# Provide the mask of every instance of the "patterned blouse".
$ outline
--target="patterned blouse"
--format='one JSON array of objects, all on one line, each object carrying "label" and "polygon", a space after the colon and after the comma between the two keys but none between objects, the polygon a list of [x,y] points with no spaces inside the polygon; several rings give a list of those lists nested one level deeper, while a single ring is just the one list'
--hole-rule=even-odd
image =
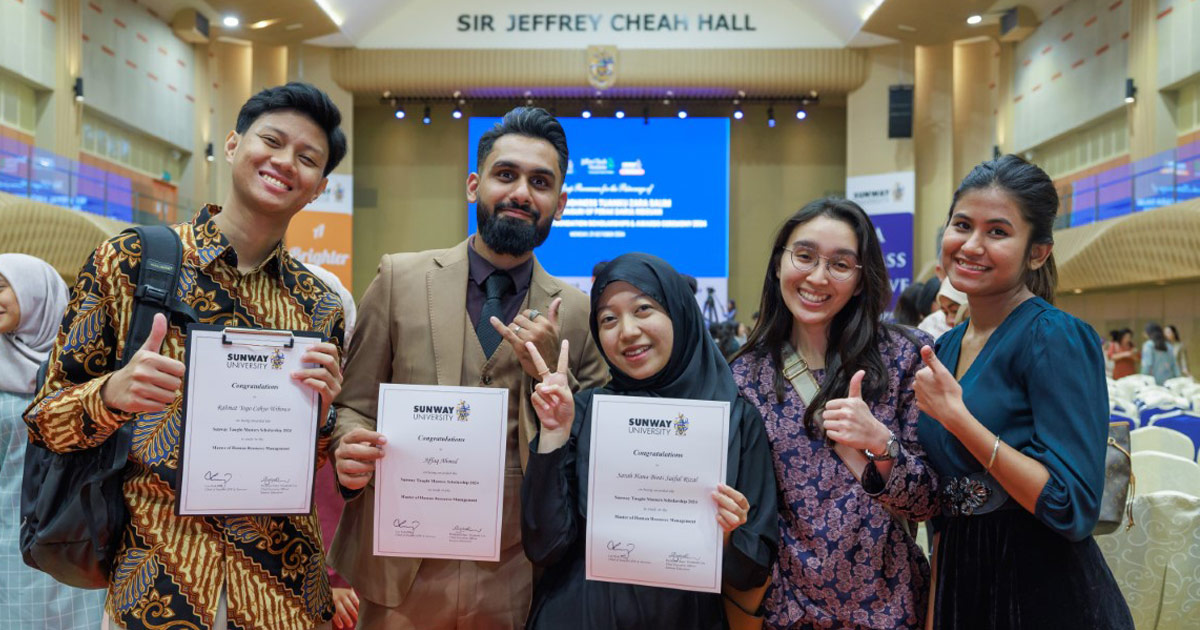
[{"label": "patterned blouse", "polygon": [[[785,381],[785,401],[777,402],[774,386],[776,368],[771,356],[744,355],[733,362],[732,369],[743,396],[757,406],[764,419],[781,496],[779,500],[781,536],[779,556],[765,600],[767,628],[851,628],[878,629],[923,628],[929,587],[929,566],[922,551],[888,510],[913,521],[930,519],[936,509],[936,476],[926,462],[917,435],[918,410],[912,382],[921,365],[918,345],[896,333],[889,333],[890,343],[879,344],[890,377],[882,401],[868,404],[874,416],[896,434],[902,446],[881,493],[870,496],[824,439],[811,439],[802,426],[805,408],[794,389]],[[920,342],[932,345],[932,339],[923,332],[913,331]],[[824,370],[814,370],[819,383],[824,377]]]},{"label": "patterned blouse", "polygon": [[[141,250],[135,234],[121,234],[102,244],[81,269],[52,354],[46,384],[24,417],[34,440],[57,452],[76,450],[100,444],[125,422],[136,422],[125,489],[131,519],[114,563],[106,609],[117,623],[131,630],[158,628],[200,629],[211,626],[222,588],[227,592],[230,629],[308,630],[333,616],[319,525],[315,515],[284,517],[181,517],[175,515],[182,395],[163,412],[130,414],[106,408],[99,392],[114,370],[124,348]],[[247,274],[237,271],[237,255],[212,219],[221,209],[209,204],[191,222],[173,226],[183,243],[183,263],[176,297],[193,310],[199,323],[319,331],[340,347],[344,328],[341,300],[279,244],[267,260]],[[174,320],[161,349],[164,355],[184,361],[186,331]]]}]

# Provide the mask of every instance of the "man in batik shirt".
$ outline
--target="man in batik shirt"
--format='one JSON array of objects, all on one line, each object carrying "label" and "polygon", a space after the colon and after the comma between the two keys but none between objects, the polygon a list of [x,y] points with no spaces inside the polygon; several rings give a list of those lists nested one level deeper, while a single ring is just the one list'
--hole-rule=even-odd
[{"label": "man in batik shirt", "polygon": [[[112,568],[106,610],[111,627],[144,630],[152,628],[298,630],[327,627],[332,611],[319,527],[316,516],[193,517],[175,515],[187,321],[157,315],[149,338],[124,368],[116,369],[130,321],[141,250],[136,235],[122,234],[100,245],[80,272],[53,351],[46,383],[24,417],[34,441],[60,453],[98,446],[126,422],[136,423],[123,493],[131,516]],[[317,331],[327,338],[302,357],[311,367],[291,376],[320,394],[322,421],[342,384],[338,355],[343,335],[343,311],[340,299],[285,251],[281,242],[292,217],[322,192],[329,174],[347,152],[338,110],[326,94],[307,84],[291,83],[259,92],[244,105],[224,145],[224,158],[231,164],[232,189],[223,206],[208,205],[190,222],[173,226],[183,244],[183,259],[176,297],[201,323],[247,327]]]}]

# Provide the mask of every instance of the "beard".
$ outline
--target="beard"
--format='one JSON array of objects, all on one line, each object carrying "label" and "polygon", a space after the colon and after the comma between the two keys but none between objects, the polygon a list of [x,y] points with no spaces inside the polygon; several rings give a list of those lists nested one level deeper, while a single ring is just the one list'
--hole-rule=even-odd
[{"label": "beard", "polygon": [[[551,229],[552,221],[541,224],[541,214],[530,206],[520,206],[502,201],[494,208],[489,208],[480,200],[477,204],[477,230],[486,245],[496,253],[505,255],[520,256],[526,254],[542,244],[548,236]],[[508,209],[519,210],[529,213],[533,218],[532,224],[521,219],[497,216],[499,212]]]}]

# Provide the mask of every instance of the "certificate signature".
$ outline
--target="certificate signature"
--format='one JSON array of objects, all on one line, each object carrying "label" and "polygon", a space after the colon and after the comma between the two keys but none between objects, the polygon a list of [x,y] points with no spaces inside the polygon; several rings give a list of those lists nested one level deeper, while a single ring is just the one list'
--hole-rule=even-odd
[{"label": "certificate signature", "polygon": [[609,540],[606,547],[611,553],[609,554],[610,558],[620,558],[626,560],[630,559],[632,553],[637,547],[632,543],[628,543],[611,540]]},{"label": "certificate signature", "polygon": [[411,521],[404,519],[394,519],[392,525],[398,531],[404,533],[411,534],[417,530],[420,525],[420,521],[415,520]]},{"label": "certificate signature", "polygon": [[232,473],[213,471],[210,470],[205,472],[203,476],[204,481],[224,487],[232,478]]}]

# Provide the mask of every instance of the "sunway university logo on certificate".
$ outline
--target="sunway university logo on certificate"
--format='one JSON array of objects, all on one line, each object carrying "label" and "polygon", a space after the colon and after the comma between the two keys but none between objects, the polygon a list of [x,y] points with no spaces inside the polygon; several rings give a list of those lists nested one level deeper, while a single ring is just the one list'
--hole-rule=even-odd
[{"label": "sunway university logo on certificate", "polygon": [[270,364],[273,369],[278,370],[283,368],[285,361],[285,355],[281,349],[275,349],[272,353],[270,360]]},{"label": "sunway university logo on certificate", "polygon": [[455,408],[455,417],[460,422],[465,422],[469,421],[471,409],[471,406],[464,400],[460,399]]},{"label": "sunway university logo on certificate", "polygon": [[677,436],[686,436],[690,424],[689,420],[682,412],[679,413],[674,422],[675,432]]}]

